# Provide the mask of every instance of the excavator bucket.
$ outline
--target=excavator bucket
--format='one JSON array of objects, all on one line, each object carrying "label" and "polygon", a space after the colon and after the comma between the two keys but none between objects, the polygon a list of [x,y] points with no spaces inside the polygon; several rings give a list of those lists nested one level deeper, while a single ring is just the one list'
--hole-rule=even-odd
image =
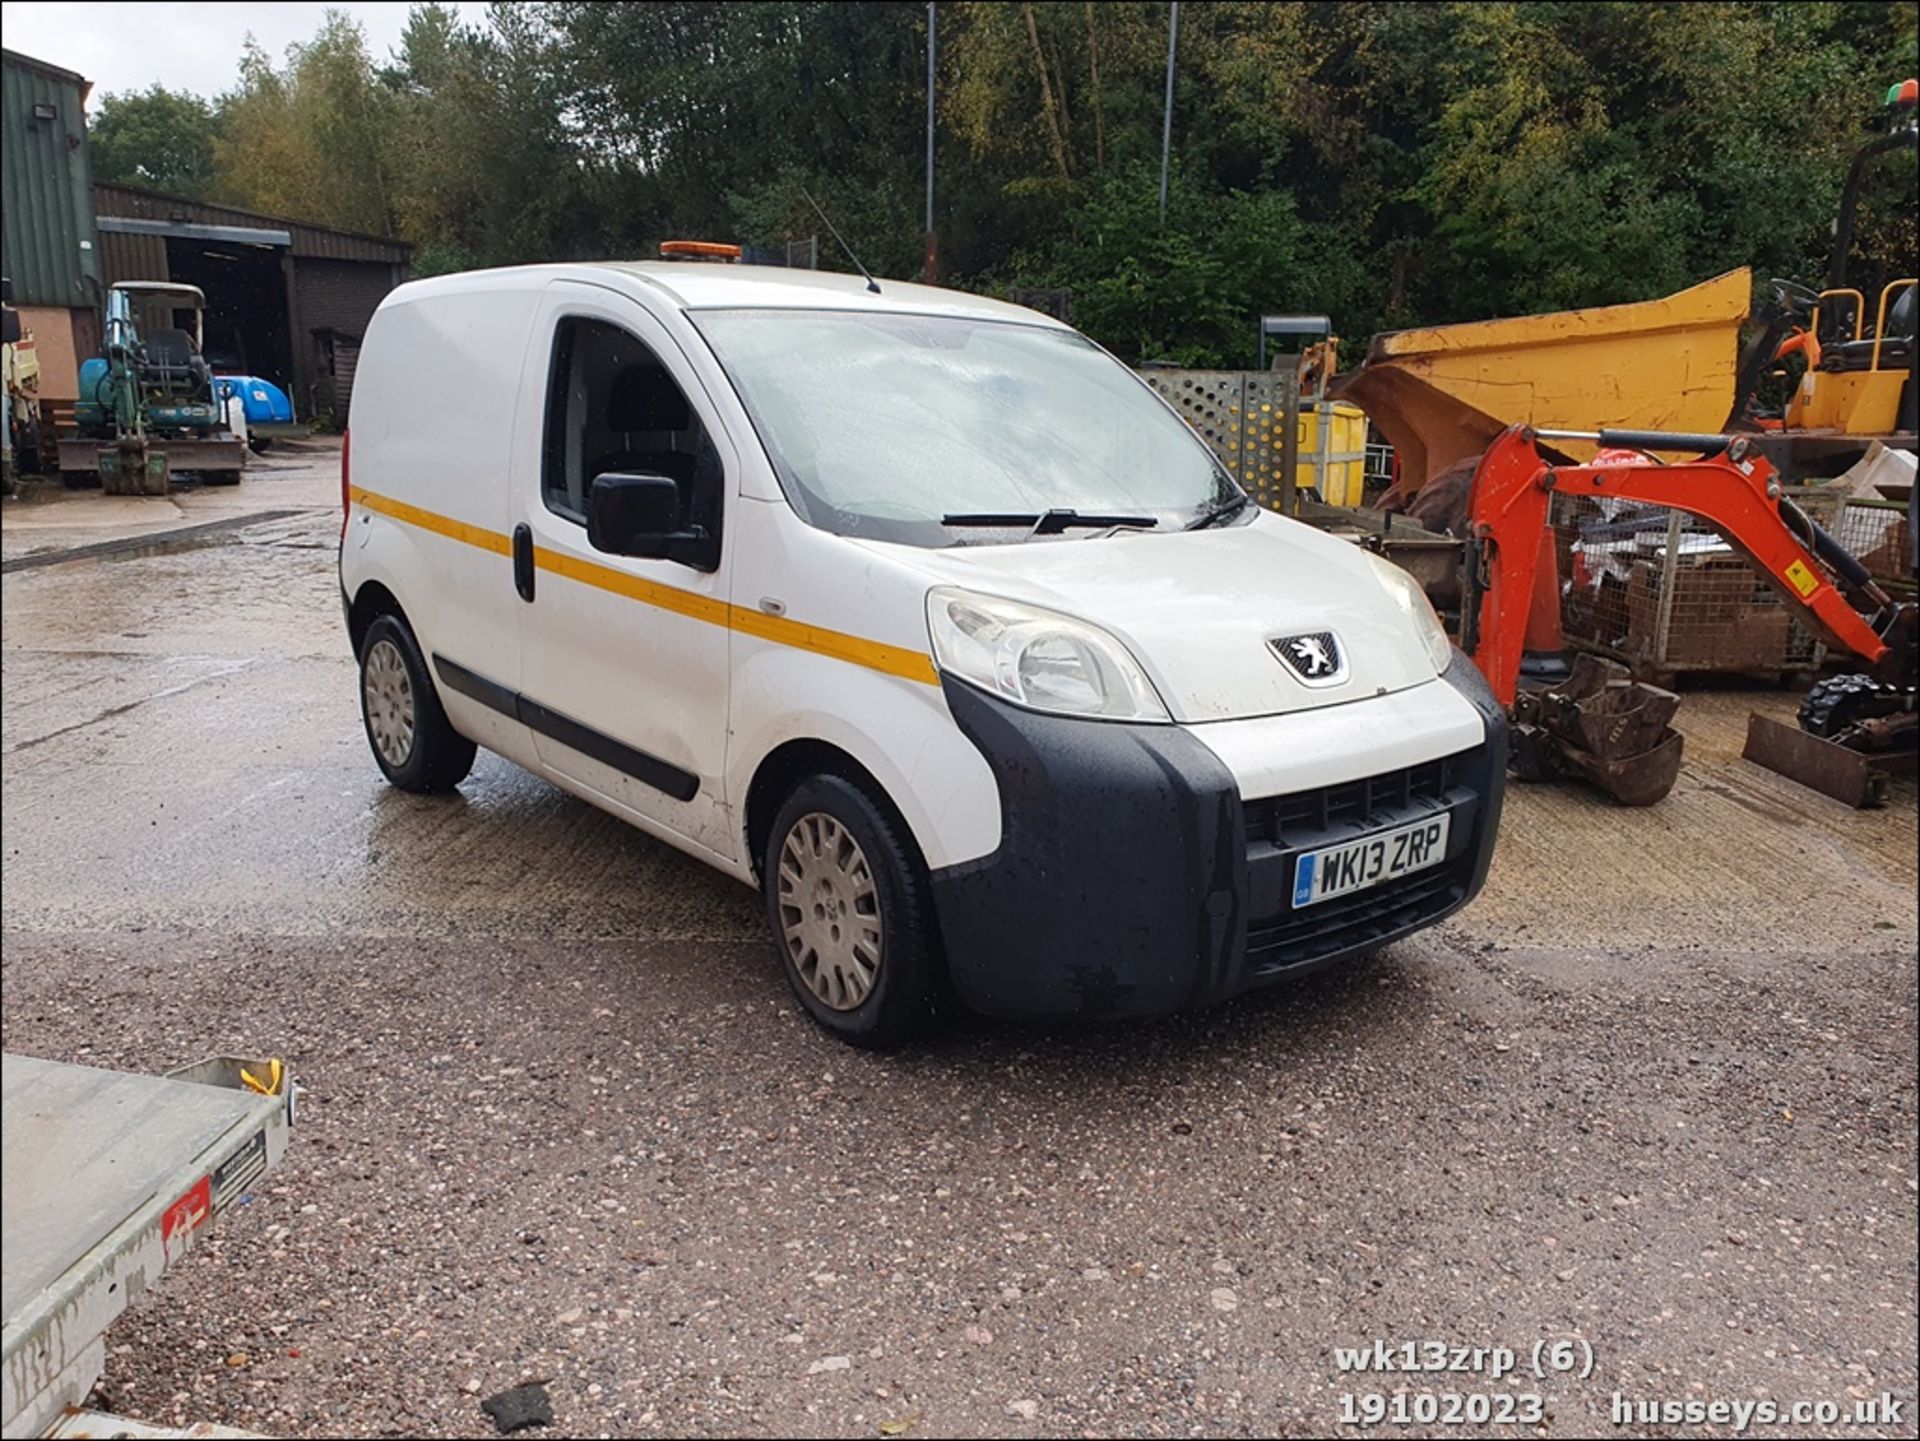
[{"label": "excavator bucket", "polygon": [[137,496],[166,495],[169,489],[170,473],[167,454],[148,445],[144,437],[98,445],[96,462],[103,492],[110,495]]},{"label": "excavator bucket", "polygon": [[1645,807],[1665,798],[1676,782],[1683,757],[1683,737],[1671,726],[1680,698],[1670,691],[1633,681],[1627,667],[1583,653],[1575,658],[1569,678],[1556,688],[1520,692],[1513,707],[1512,768],[1519,779],[1537,781],[1575,775],[1583,777],[1624,805]]}]

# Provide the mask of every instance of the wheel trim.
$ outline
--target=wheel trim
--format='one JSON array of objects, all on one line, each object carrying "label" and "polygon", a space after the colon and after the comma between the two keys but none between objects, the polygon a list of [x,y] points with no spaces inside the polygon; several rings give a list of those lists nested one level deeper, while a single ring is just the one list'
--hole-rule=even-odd
[{"label": "wheel trim", "polygon": [[406,764],[412,752],[415,732],[415,707],[410,675],[396,644],[383,637],[370,646],[363,667],[363,688],[367,726],[372,743],[379,757],[396,770]]},{"label": "wheel trim", "polygon": [[776,897],[781,939],[787,961],[808,991],[830,1010],[849,1011],[858,1008],[872,992],[884,960],[884,927],[874,873],[861,847],[844,825],[828,813],[812,812],[797,818],[782,842],[776,869]]}]

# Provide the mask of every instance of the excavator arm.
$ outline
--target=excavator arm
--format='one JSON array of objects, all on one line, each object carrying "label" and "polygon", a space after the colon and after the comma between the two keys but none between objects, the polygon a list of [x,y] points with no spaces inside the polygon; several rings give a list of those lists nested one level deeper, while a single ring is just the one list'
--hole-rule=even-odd
[{"label": "excavator arm", "polygon": [[[1559,601],[1547,526],[1555,493],[1650,503],[1704,518],[1833,645],[1861,656],[1883,679],[1911,688],[1916,658],[1915,607],[1892,602],[1859,562],[1792,502],[1772,465],[1747,436],[1618,430],[1572,432],[1516,426],[1504,430],[1481,455],[1468,492],[1460,642],[1511,713],[1509,768],[1528,781],[1579,773],[1627,806],[1650,805],[1668,794],[1679,774],[1684,742],[1671,723],[1680,702],[1676,693],[1632,680],[1624,666],[1582,653],[1562,682],[1522,691],[1519,680],[1533,609]],[[1623,466],[1554,464],[1540,450],[1542,441],[1692,457],[1672,463]]]},{"label": "excavator arm", "polygon": [[[1888,641],[1912,616],[1893,604],[1851,556],[1786,497],[1777,472],[1747,437],[1627,431],[1537,431],[1521,424],[1505,430],[1482,455],[1471,490],[1467,588],[1461,641],[1505,705],[1515,705],[1524,639],[1535,590],[1551,497],[1556,493],[1643,502],[1682,510],[1708,521],[1832,644],[1859,655],[1877,670],[1887,666],[1893,653]],[[1536,440],[1569,441],[1699,457],[1678,463],[1631,466],[1553,465],[1542,457]],[[1872,607],[1870,620],[1855,603]]]}]

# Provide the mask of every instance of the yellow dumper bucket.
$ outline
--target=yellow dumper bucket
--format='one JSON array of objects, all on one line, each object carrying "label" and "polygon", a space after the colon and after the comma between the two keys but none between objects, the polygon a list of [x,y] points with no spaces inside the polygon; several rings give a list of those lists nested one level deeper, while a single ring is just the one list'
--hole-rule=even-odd
[{"label": "yellow dumper bucket", "polygon": [[[1413,490],[1450,465],[1479,453],[1504,429],[1516,423],[1584,430],[1619,428],[1697,432],[1719,432],[1731,416],[1738,363],[1739,331],[1749,309],[1752,272],[1744,267],[1665,298],[1637,303],[1388,333],[1375,337],[1361,368],[1334,379],[1330,393],[1361,406],[1395,448],[1401,467],[1402,489]],[[1593,446],[1559,441],[1555,446],[1581,462],[1592,458]]]}]

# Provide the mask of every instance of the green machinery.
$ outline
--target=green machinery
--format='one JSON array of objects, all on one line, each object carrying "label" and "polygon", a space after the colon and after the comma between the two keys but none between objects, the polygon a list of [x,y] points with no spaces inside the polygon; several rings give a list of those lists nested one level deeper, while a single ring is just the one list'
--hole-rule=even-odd
[{"label": "green machinery", "polygon": [[[59,445],[60,470],[68,484],[99,483],[109,494],[165,495],[175,472],[194,472],[210,484],[233,484],[240,481],[245,445],[229,428],[202,348],[205,297],[197,287],[178,283],[131,281],[113,284],[107,298],[102,354],[82,364],[74,415],[77,432],[62,436]],[[191,330],[177,322],[190,315]]]}]

